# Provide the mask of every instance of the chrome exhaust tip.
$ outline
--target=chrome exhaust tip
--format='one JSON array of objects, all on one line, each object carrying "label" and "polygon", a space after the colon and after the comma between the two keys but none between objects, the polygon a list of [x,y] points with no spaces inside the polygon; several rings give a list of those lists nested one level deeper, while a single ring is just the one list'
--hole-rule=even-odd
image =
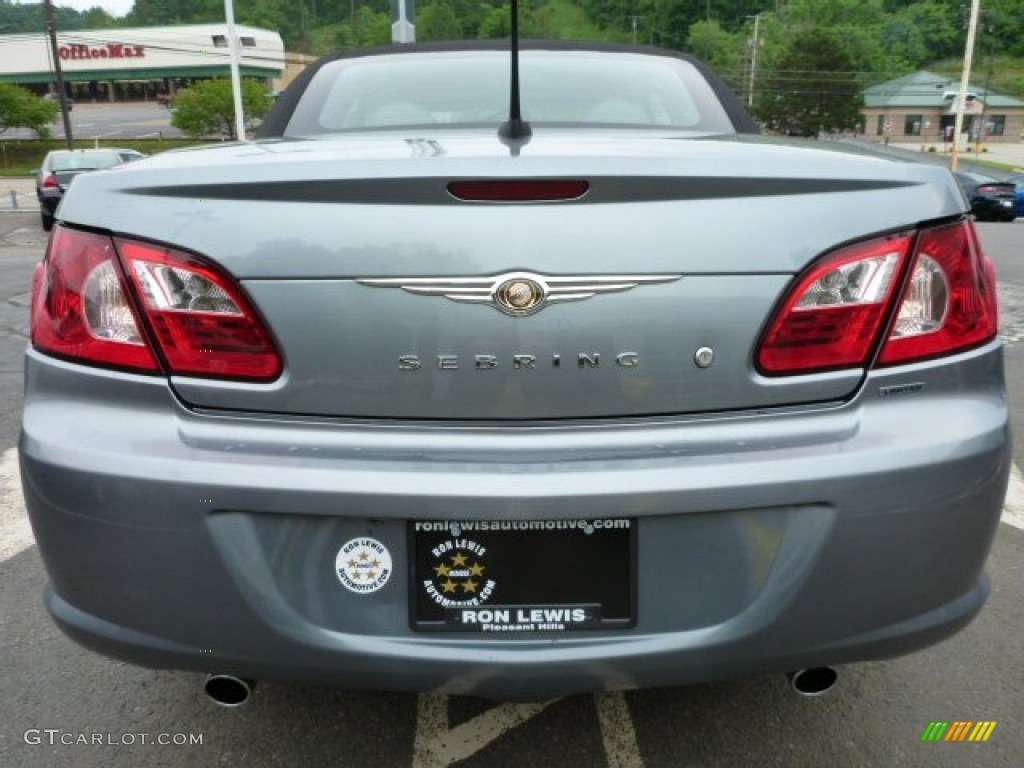
[{"label": "chrome exhaust tip", "polygon": [[255,682],[223,674],[211,674],[206,679],[204,686],[204,691],[208,697],[218,705],[229,708],[239,707],[245,704],[251,696]]},{"label": "chrome exhaust tip", "polygon": [[838,674],[836,670],[830,667],[819,667],[799,670],[786,674],[791,686],[795,692],[802,696],[809,697],[815,697],[824,695],[834,686],[838,679]]}]

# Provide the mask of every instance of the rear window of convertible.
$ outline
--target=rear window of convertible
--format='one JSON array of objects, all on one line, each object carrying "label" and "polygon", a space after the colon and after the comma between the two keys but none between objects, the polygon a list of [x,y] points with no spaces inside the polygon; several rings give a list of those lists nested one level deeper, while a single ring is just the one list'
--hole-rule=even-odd
[{"label": "rear window of convertible", "polygon": [[[510,58],[506,51],[442,52],[425,55],[379,55],[333,61],[323,66],[308,85],[284,133],[296,137],[350,131],[381,130],[411,127],[497,125],[508,116]],[[712,90],[696,68],[686,61],[661,56],[575,51],[523,51],[520,65],[522,113],[533,124],[572,125],[608,125],[707,132],[734,132],[732,125]]]},{"label": "rear window of convertible", "polygon": [[121,160],[117,154],[111,151],[104,151],[100,152],[78,153],[62,153],[51,158],[51,169],[55,172],[75,170],[80,171],[96,170],[109,168],[120,164]]}]

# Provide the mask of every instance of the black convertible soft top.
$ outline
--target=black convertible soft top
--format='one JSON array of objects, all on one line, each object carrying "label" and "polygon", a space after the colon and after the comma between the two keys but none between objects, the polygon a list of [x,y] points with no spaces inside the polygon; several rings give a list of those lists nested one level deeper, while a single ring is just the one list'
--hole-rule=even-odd
[{"label": "black convertible soft top", "polygon": [[[282,136],[306,87],[322,66],[340,59],[361,58],[379,55],[413,54],[417,53],[485,50],[509,50],[508,40],[495,39],[452,42],[443,42],[391,45],[333,54],[323,57],[307,67],[279,97],[273,109],[257,131],[257,138],[276,138]],[[759,134],[758,125],[722,78],[704,62],[687,54],[651,46],[569,40],[546,41],[538,40],[525,40],[520,43],[521,50],[587,51],[652,55],[681,59],[692,64],[707,81],[738,134]]]}]

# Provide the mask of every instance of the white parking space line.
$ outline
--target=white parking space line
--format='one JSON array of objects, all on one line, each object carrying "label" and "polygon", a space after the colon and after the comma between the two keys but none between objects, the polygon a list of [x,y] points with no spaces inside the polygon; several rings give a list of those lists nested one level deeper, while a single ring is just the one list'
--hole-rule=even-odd
[{"label": "white parking space line", "polygon": [[12,448],[0,455],[0,562],[10,559],[34,544],[34,539],[25,509],[22,496],[16,449]]},{"label": "white parking space line", "polygon": [[419,696],[412,768],[444,768],[477,753],[504,734],[534,717],[558,699],[536,703],[499,705],[454,728],[449,728],[448,696],[442,694],[426,693]]},{"label": "white parking space line", "polygon": [[643,768],[643,762],[639,750],[636,734],[625,697],[621,692],[595,694],[595,703],[601,730],[605,754],[609,768]]},{"label": "white parking space line", "polygon": [[1008,490],[1001,520],[1005,523],[1024,531],[1024,477],[1017,466],[1012,466]]}]

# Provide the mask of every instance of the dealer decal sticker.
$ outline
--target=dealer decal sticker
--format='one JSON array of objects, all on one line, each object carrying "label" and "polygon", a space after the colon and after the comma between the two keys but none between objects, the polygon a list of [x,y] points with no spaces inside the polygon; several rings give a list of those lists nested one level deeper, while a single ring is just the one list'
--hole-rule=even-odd
[{"label": "dealer decal sticker", "polygon": [[375,592],[383,587],[388,581],[393,570],[392,559],[388,549],[380,542],[371,538],[356,538],[345,543],[338,552],[335,565],[338,578],[345,587],[354,592],[364,594]]},{"label": "dealer decal sticker", "polygon": [[479,605],[487,601],[496,587],[496,581],[487,577],[487,568],[483,561],[487,548],[472,540],[463,538],[454,538],[443,541],[431,550],[434,561],[432,566],[433,576],[423,582],[424,589],[434,602],[447,608]]}]

